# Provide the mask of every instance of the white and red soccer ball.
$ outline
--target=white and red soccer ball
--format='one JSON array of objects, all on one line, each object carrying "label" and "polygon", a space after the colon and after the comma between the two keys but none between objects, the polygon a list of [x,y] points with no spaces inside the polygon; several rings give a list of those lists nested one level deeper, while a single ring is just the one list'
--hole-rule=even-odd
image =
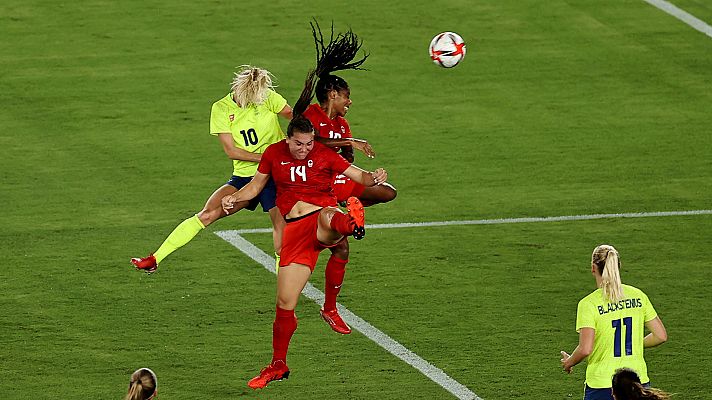
[{"label": "white and red soccer ball", "polygon": [[442,32],[434,37],[430,44],[429,51],[431,58],[435,64],[445,68],[452,68],[459,64],[465,56],[466,52],[466,46],[462,38],[457,33],[451,32]]}]

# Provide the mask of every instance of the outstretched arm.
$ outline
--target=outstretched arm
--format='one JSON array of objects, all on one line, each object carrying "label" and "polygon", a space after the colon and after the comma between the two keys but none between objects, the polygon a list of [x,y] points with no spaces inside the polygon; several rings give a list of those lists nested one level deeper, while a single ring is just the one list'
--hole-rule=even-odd
[{"label": "outstretched arm", "polygon": [[365,139],[347,138],[337,138],[339,139],[326,138],[317,136],[316,139],[317,141],[330,147],[350,147],[354,149],[358,150],[364,153],[368,157],[373,159],[376,155],[369,143]]},{"label": "outstretched arm", "polygon": [[387,180],[387,172],[383,168],[379,168],[372,172],[366,171],[356,166],[351,165],[342,173],[352,180],[365,186],[371,187],[382,183]]},{"label": "outstretched arm", "polygon": [[259,162],[261,159],[261,153],[253,153],[237,147],[234,145],[233,138],[231,133],[221,133],[218,135],[224,151],[229,158],[233,160],[249,161],[254,162]]},{"label": "outstretched arm", "polygon": [[223,209],[227,215],[230,209],[232,209],[234,204],[241,201],[247,201],[251,200],[259,194],[263,189],[268,181],[270,175],[257,172],[249,183],[233,194],[223,197],[221,201]]},{"label": "outstretched arm", "polygon": [[592,328],[581,328],[579,332],[579,344],[570,355],[564,351],[561,351],[561,363],[562,367],[567,373],[571,373],[572,368],[591,354],[594,344],[595,330]]}]

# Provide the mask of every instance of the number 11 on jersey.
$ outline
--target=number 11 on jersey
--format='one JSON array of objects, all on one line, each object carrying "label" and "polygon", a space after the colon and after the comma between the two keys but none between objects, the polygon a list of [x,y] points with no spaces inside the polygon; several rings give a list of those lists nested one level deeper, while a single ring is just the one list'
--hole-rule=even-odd
[{"label": "number 11 on jersey", "polygon": [[625,328],[625,355],[629,356],[632,355],[632,332],[633,326],[632,321],[632,317],[625,317],[625,318],[612,321],[612,328],[615,329],[614,346],[614,357],[622,357],[621,347],[622,337],[622,330],[624,324]]}]

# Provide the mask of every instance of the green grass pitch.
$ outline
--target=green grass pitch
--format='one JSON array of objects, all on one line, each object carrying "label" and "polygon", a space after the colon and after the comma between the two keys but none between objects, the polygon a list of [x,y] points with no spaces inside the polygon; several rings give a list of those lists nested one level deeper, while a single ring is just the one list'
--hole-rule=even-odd
[{"label": "green grass pitch", "polygon": [[[304,298],[297,310],[300,321],[289,352],[291,378],[254,393],[245,384],[270,359],[275,277],[211,232],[269,226],[267,215],[247,212],[219,221],[165,261],[157,274],[147,275],[131,270],[128,258],[152,252],[178,223],[199,210],[211,192],[228,179],[232,167],[208,129],[210,104],[225,95],[235,67],[247,63],[266,67],[277,76],[280,92],[293,104],[315,56],[308,23],[314,15],[326,28],[333,19],[337,31],[352,27],[371,54],[363,71],[345,72],[354,104],[348,115],[355,136],[369,139],[378,154],[373,161],[357,155],[357,165],[367,168],[385,167],[400,196],[393,203],[368,209],[368,223],[390,223],[712,209],[712,39],[640,0],[359,2],[76,1],[68,2],[6,0],[0,7],[0,308],[0,399],[122,399],[131,371],[147,365],[158,373],[161,399],[289,398],[410,399],[454,399],[448,392],[359,333],[339,337],[320,320],[317,305]],[[580,399],[585,364],[568,376],[559,368],[559,350],[572,350],[576,343],[576,302],[595,287],[587,268],[593,247],[607,241],[621,251],[624,281],[646,290],[669,331],[669,343],[645,352],[653,384],[687,399],[712,399],[712,351],[707,338],[712,327],[712,286],[708,267],[712,245],[712,215],[674,217],[370,230],[365,240],[354,244],[340,303],[485,399]],[[430,62],[426,49],[433,35],[450,29],[468,41],[468,57],[455,69],[441,69]],[[712,24],[712,5],[701,0],[673,0],[676,4]],[[270,234],[245,234],[246,238],[269,253]],[[311,282],[322,288],[324,255]]]}]

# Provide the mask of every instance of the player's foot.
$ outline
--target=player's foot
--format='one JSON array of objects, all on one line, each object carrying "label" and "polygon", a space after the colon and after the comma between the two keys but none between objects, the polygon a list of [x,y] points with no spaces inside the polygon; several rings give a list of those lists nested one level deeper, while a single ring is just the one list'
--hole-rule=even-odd
[{"label": "player's foot", "polygon": [[261,370],[259,375],[255,377],[248,382],[248,386],[253,389],[260,389],[265,387],[270,381],[276,381],[288,378],[290,371],[284,361],[278,360],[273,362]]},{"label": "player's foot", "polygon": [[336,332],[342,334],[350,334],[352,330],[343,320],[336,309],[330,311],[326,311],[322,308],[319,313],[326,323]]},{"label": "player's foot", "polygon": [[364,208],[362,204],[358,198],[352,196],[347,199],[347,206],[348,213],[354,221],[354,227],[353,234],[354,239],[358,240],[362,239],[365,235],[365,215]]},{"label": "player's foot", "polygon": [[148,256],[143,258],[131,258],[131,262],[137,270],[142,270],[148,273],[154,272],[157,268],[157,263],[153,253]]}]

